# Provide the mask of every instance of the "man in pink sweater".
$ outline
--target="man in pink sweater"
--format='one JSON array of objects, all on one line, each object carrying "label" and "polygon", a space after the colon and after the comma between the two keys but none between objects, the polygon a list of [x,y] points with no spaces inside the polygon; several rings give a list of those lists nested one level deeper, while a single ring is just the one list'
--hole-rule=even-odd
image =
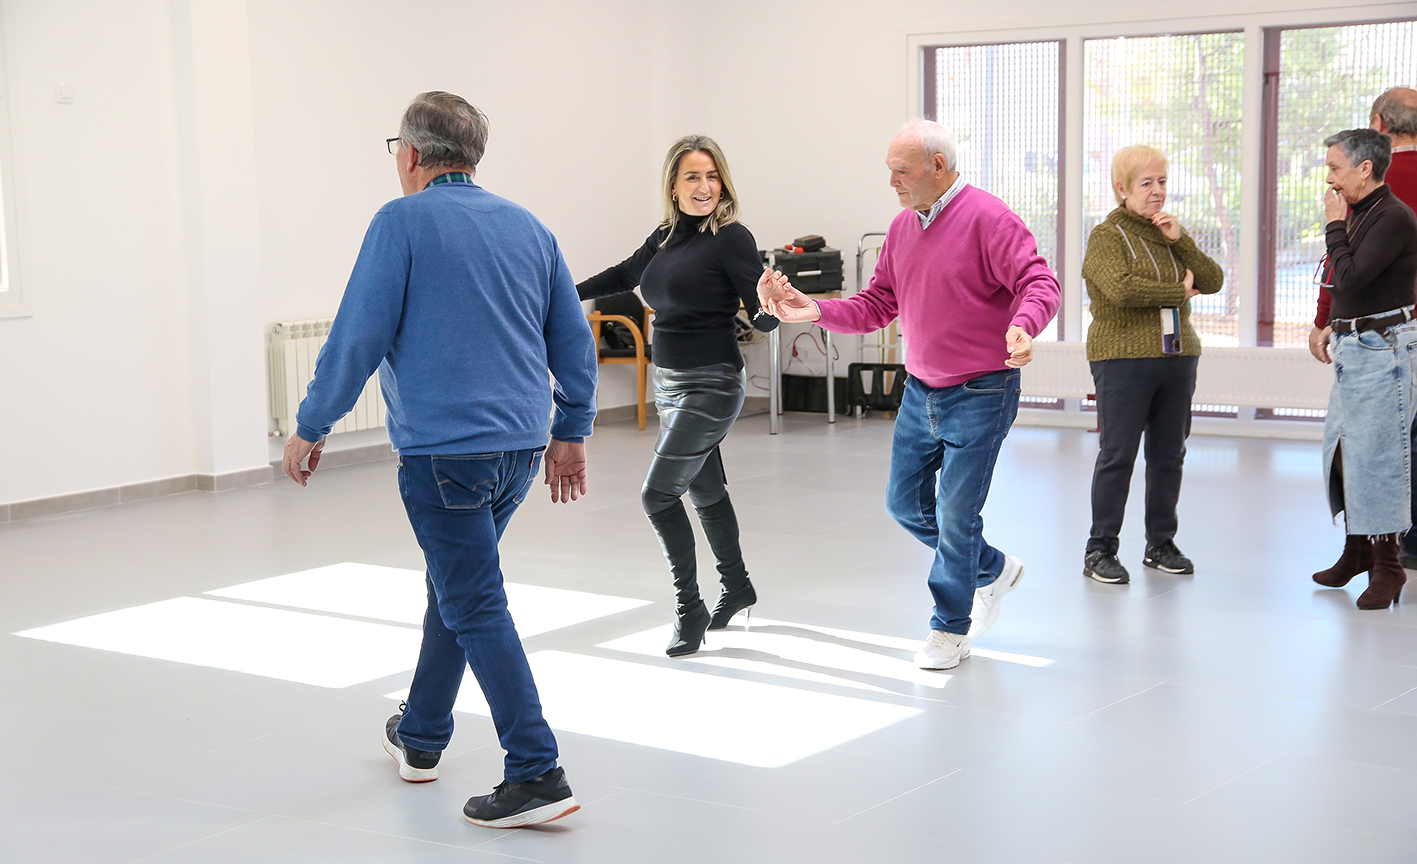
[{"label": "man in pink sweater", "polygon": [[922,669],[948,669],[970,655],[969,637],[980,635],[997,620],[1001,598],[1019,583],[1024,564],[983,541],[981,516],[999,449],[1016,415],[1020,386],[1018,369],[1031,360],[1032,340],[1053,318],[1062,300],[1057,279],[1037,250],[1036,241],[1021,219],[996,197],[966,183],[957,172],[954,142],[943,127],[927,120],[906,124],[890,145],[886,159],[892,184],[904,209],[893,221],[869,287],[848,299],[816,301],[794,289],[781,274],[766,274],[759,287],[764,307],[785,322],[814,322],[835,332],[864,334],[883,328],[898,317],[908,350],[906,366],[910,376],[894,430],[887,508],[894,520],[936,552],[927,580],[935,603],[928,639],[915,659]]}]

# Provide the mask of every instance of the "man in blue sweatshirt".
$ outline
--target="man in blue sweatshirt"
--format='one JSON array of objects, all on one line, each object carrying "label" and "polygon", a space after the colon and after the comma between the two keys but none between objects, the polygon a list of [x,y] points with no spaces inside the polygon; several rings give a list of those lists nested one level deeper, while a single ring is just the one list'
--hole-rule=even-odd
[{"label": "man in blue sweatshirt", "polygon": [[420,655],[407,701],[387,723],[382,741],[406,781],[436,780],[437,763],[453,732],[452,710],[466,663],[483,689],[505,756],[505,779],[491,794],[470,799],[463,810],[469,822],[494,828],[545,823],[579,809],[560,767],[555,737],[543,718],[538,692],[507,605],[498,553],[498,539],[532,483],[544,451],[545,477],[553,502],[574,501],[587,490],[584,438],[592,433],[597,370],[592,335],[555,237],[528,211],[472,183],[487,140],[487,118],[460,97],[435,90],[415,97],[403,117],[395,153],[403,197],[381,207],[371,223],[284,454],[284,471],[303,487],[317,466],[324,438],[353,405],[376,367],[387,407],[389,435],[399,455],[399,490],[427,564],[428,598]]}]

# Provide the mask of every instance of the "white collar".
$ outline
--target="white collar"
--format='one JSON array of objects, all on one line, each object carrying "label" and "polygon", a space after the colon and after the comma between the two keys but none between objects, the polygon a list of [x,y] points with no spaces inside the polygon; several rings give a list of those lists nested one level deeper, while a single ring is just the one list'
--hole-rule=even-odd
[{"label": "white collar", "polygon": [[943,209],[967,184],[961,173],[940,198],[935,202],[927,212],[916,211],[921,223],[922,230],[926,230]]},{"label": "white collar", "polygon": [[1391,153],[1408,152],[1417,151],[1417,144],[1411,144],[1405,145],[1396,146],[1391,148]]}]

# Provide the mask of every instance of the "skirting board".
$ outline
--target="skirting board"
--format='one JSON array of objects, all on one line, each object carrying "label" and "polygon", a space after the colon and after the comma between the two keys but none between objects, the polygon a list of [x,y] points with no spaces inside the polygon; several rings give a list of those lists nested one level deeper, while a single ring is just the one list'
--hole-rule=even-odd
[{"label": "skirting board", "polygon": [[273,477],[271,468],[264,466],[217,475],[207,474],[192,474],[31,500],[0,504],[0,524],[30,518],[93,509],[195,491],[223,491],[269,483]]},{"label": "skirting board", "polygon": [[[1270,420],[1244,422],[1234,419],[1211,417],[1195,417],[1192,421],[1191,435],[1205,435],[1302,441],[1323,441],[1323,423],[1300,421]],[[1019,408],[1014,425],[1093,429],[1097,426],[1097,415],[1091,412],[1077,413],[1054,410]]]}]

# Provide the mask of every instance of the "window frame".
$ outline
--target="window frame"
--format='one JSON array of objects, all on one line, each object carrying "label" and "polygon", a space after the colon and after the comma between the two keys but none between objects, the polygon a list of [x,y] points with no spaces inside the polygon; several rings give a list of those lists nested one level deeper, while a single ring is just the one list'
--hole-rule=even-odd
[{"label": "window frame", "polygon": [[1063,290],[1059,339],[1079,343],[1085,335],[1081,330],[1084,289],[1080,271],[1085,241],[1077,227],[1083,223],[1083,124],[1084,86],[1083,41],[1096,39],[1243,31],[1244,39],[1243,104],[1241,114],[1241,186],[1239,226],[1242,237],[1252,238],[1241,245],[1238,261],[1239,347],[1258,346],[1261,253],[1266,247],[1263,231],[1264,169],[1264,31],[1413,20],[1411,3],[1377,3],[1347,6],[1336,5],[1286,11],[1177,16],[1020,27],[1005,25],[946,33],[926,32],[906,33],[907,101],[912,116],[924,116],[929,49],[1023,42],[1061,41],[1060,62],[1063,139],[1060,163],[1059,217],[1062,233],[1059,238],[1060,280]]},{"label": "window frame", "polygon": [[[1262,91],[1260,111],[1262,126],[1262,147],[1260,159],[1262,194],[1257,215],[1258,231],[1256,238],[1259,243],[1256,286],[1256,346],[1273,348],[1276,322],[1278,278],[1276,263],[1278,248],[1279,186],[1278,181],[1280,82],[1283,34],[1289,31],[1412,22],[1417,21],[1417,13],[1395,18],[1311,22],[1300,24],[1269,26],[1262,28]],[[1389,82],[1390,87],[1416,82]]]},{"label": "window frame", "polygon": [[[1067,269],[1068,256],[1065,239],[1068,235],[1067,224],[1067,204],[1066,117],[1068,105],[1066,84],[1069,56],[1067,39],[1019,39],[1007,41],[976,41],[967,43],[933,44],[922,46],[920,56],[921,82],[920,117],[937,121],[937,94],[934,73],[936,52],[943,49],[1045,43],[1056,44],[1058,53],[1058,112],[1059,122],[1057,131],[1059,196],[1055,218],[1056,250],[1055,272],[1060,274]],[[1066,325],[1069,311],[1065,304],[1058,309],[1056,328],[1059,341],[1066,340]]]}]

